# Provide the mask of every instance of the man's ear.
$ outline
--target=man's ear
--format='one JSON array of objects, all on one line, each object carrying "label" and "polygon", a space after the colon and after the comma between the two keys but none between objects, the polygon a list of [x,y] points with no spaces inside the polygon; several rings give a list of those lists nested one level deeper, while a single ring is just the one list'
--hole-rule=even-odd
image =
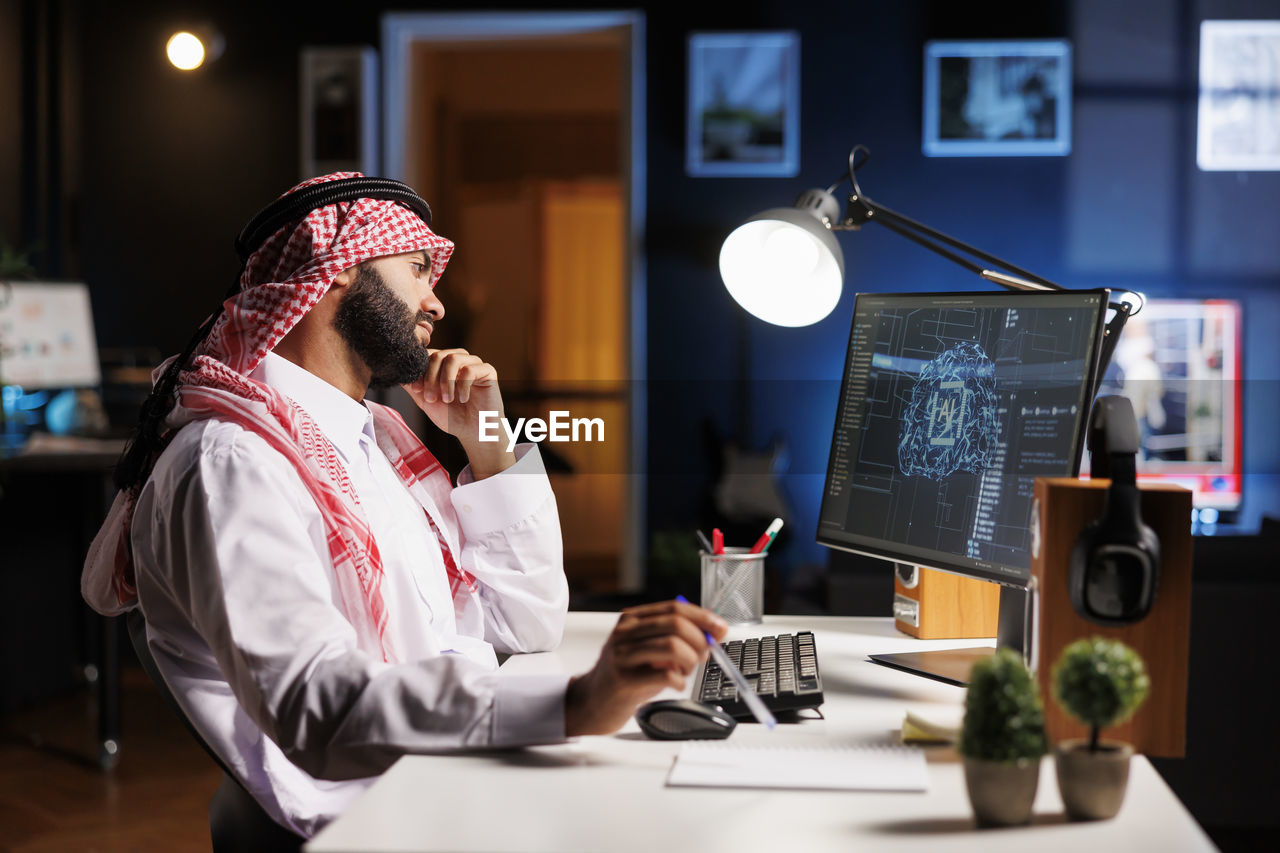
[{"label": "man's ear", "polygon": [[342,270],[334,279],[330,288],[344,288],[353,282],[358,271],[359,265]]}]

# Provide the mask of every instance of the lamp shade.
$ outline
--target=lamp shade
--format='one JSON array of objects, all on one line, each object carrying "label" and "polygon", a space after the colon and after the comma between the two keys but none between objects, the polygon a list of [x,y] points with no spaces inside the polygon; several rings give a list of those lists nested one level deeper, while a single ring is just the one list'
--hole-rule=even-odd
[{"label": "lamp shade", "polygon": [[727,237],[722,245],[719,261],[721,276],[730,295],[750,314],[775,325],[793,327],[813,324],[827,316],[839,301],[844,273],[843,256],[835,236],[816,215],[803,209],[779,207],[767,210],[744,222]]}]

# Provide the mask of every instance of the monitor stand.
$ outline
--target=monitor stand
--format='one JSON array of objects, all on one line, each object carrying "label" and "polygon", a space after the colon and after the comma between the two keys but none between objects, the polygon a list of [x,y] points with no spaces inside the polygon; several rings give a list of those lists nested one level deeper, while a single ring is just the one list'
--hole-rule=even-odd
[{"label": "monitor stand", "polygon": [[[969,647],[956,649],[869,655],[871,662],[961,687],[967,686],[969,673],[974,663],[989,657],[996,651],[990,647]],[[997,642],[997,648],[1013,648],[1025,655],[1027,590],[1003,586],[1000,590]]]}]

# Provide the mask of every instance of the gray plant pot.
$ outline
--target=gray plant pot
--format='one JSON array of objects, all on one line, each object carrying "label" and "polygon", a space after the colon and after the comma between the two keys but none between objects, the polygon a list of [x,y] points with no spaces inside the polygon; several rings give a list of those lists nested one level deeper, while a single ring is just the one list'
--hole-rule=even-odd
[{"label": "gray plant pot", "polygon": [[967,791],[970,803],[979,826],[1009,826],[1029,823],[1039,780],[1040,759],[1023,759],[1012,762],[989,761],[965,757],[964,762]]},{"label": "gray plant pot", "polygon": [[1054,749],[1057,779],[1061,796],[1068,816],[1074,820],[1100,820],[1114,817],[1122,805],[1127,787],[1130,760],[1134,749],[1127,743],[1101,741],[1096,752],[1090,752],[1088,740],[1069,740],[1058,743]]}]

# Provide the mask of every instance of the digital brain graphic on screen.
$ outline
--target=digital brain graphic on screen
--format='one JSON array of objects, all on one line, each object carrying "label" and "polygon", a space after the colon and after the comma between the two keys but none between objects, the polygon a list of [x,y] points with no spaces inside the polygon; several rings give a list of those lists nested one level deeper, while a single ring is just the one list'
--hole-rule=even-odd
[{"label": "digital brain graphic on screen", "polygon": [[994,365],[977,343],[964,342],[953,346],[924,365],[903,415],[901,436],[898,447],[899,465],[904,475],[923,477],[941,482],[960,470],[978,474],[991,466],[991,456],[999,437]]}]

